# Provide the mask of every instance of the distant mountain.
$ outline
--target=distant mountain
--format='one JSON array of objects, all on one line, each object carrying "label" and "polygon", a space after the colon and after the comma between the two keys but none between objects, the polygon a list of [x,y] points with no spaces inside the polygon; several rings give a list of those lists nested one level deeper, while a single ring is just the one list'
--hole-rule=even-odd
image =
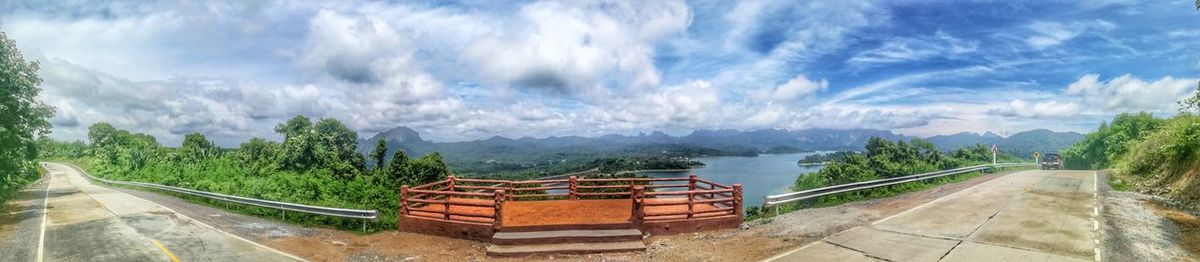
[{"label": "distant mountain", "polygon": [[989,146],[995,144],[999,150],[1022,157],[1031,155],[1034,151],[1043,153],[1060,151],[1083,139],[1084,135],[1076,132],[1056,132],[1044,129],[1037,129],[1017,133],[1007,137],[1002,137],[991,132],[987,132],[981,135],[976,133],[964,132],[951,135],[943,135],[930,137],[926,140],[944,150],[948,151],[976,144],[983,144]]},{"label": "distant mountain", "polygon": [[[379,140],[387,141],[389,158],[396,150],[403,150],[411,157],[418,157],[433,152],[441,152],[444,158],[456,172],[471,174],[528,170],[535,168],[552,166],[559,167],[572,163],[585,163],[603,157],[645,157],[656,156],[679,157],[726,156],[736,155],[749,156],[765,153],[789,153],[815,151],[861,151],[870,137],[876,136],[895,141],[914,138],[884,130],[862,129],[812,129],[796,130],[768,129],[745,131],[727,129],[713,130],[696,130],[686,136],[672,136],[658,131],[630,136],[613,134],[596,137],[556,136],[541,138],[524,137],[515,139],[497,136],[481,140],[443,143],[424,140],[416,130],[400,126],[360,141],[359,149],[364,155],[372,152]],[[996,144],[1006,152],[1020,156],[1029,155],[1032,151],[1048,152],[1060,150],[1082,139],[1084,135],[1073,132],[1056,132],[1041,129],[1021,132],[1005,138],[990,132],[982,134],[965,132],[952,135],[936,136],[925,139],[943,150],[949,151],[976,144]]]},{"label": "distant mountain", "polygon": [[839,130],[829,129],[810,129],[793,131],[778,129],[767,129],[751,131],[728,130],[697,130],[688,135],[676,137],[658,131],[633,136],[619,135],[607,135],[596,137],[565,136],[559,137],[533,138],[526,137],[515,139],[497,136],[482,140],[445,143],[440,143],[423,140],[415,130],[401,126],[378,134],[359,142],[359,151],[366,155],[373,151],[379,140],[387,141],[390,156],[398,149],[403,150],[411,157],[417,157],[432,152],[441,152],[446,161],[454,168],[468,173],[476,171],[494,170],[498,165],[514,170],[572,160],[590,160],[598,157],[649,156],[691,157],[741,155],[753,156],[762,153],[789,153],[810,151],[861,150],[870,137],[877,136],[892,140],[907,139],[908,137],[882,130],[860,129]]}]

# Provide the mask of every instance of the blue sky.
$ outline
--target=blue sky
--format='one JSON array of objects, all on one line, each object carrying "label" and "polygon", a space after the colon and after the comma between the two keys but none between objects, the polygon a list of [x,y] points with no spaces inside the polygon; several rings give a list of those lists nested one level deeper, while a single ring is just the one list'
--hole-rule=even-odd
[{"label": "blue sky", "polygon": [[177,144],[184,133],[202,132],[229,147],[254,136],[278,138],[270,128],[293,115],[338,118],[365,137],[398,125],[410,126],[435,141],[455,141],[493,137],[630,134],[659,130],[682,135],[695,129],[828,128],[878,128],[916,136],[989,131],[1005,134],[1037,128],[1086,132],[1118,112],[1138,110],[1173,115],[1178,100],[1194,92],[1200,71],[1200,18],[1192,1],[761,1],[500,2],[496,1],[423,2],[295,1],[0,1],[0,30],[16,41],[27,58],[41,62],[45,101],[59,109],[53,138],[86,139],[86,126],[98,121],[156,136],[167,145]]}]

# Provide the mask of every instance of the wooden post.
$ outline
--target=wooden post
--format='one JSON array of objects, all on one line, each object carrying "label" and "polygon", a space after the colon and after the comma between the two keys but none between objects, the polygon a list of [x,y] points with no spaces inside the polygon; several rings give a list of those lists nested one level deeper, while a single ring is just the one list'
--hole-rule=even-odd
[{"label": "wooden post", "polygon": [[505,200],[505,190],[496,190],[494,199],[494,229],[499,230],[502,226],[502,207]]},{"label": "wooden post", "polygon": [[408,209],[407,198],[409,187],[408,185],[402,185],[400,190],[399,199],[400,209],[399,211],[400,215],[404,215],[408,214]]},{"label": "wooden post", "polygon": [[577,198],[577,176],[570,176],[569,179],[569,199],[572,200],[576,200]]},{"label": "wooden post", "polygon": [[632,215],[631,219],[633,223],[640,225],[644,217],[643,209],[644,193],[644,187],[639,185],[631,185],[631,189],[632,209],[631,213]]},{"label": "wooden post", "polygon": [[689,191],[693,191],[696,190],[697,176],[693,174],[689,176],[688,189]]},{"label": "wooden post", "polygon": [[454,176],[453,175],[449,175],[451,176],[448,176],[447,191],[454,191],[455,189],[455,182],[456,180]]},{"label": "wooden post", "polygon": [[[738,183],[732,185],[733,193],[734,205],[734,209],[735,215],[740,216],[738,217],[743,217],[743,195],[742,197],[743,188],[742,184]],[[775,210],[778,212],[778,209]]]},{"label": "wooden post", "polygon": [[[688,197],[687,202],[688,210],[686,219],[690,219],[693,218],[694,214],[694,207],[695,191],[693,190],[689,190],[687,196]],[[692,180],[693,182],[694,184],[694,180]]]}]

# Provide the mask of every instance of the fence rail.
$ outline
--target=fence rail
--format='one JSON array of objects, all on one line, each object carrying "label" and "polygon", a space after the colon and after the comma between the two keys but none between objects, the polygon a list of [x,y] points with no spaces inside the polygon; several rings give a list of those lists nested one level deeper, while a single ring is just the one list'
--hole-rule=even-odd
[{"label": "fence rail", "polygon": [[336,217],[369,220],[373,221],[378,220],[378,210],[362,210],[335,208],[314,206],[258,199],[228,195],[156,184],[149,183],[112,180],[94,177],[73,165],[67,164],[65,165],[77,171],[92,180],[110,184],[133,186],[156,189],[212,199],[267,208],[312,214]]},{"label": "fence rail", "polygon": [[[400,216],[410,216],[459,223],[489,225],[497,229],[502,228],[505,202],[514,201],[546,200],[631,199],[633,206],[632,221],[689,219],[730,215],[740,216],[742,212],[742,188],[741,184],[725,185],[701,179],[693,175],[686,178],[620,178],[588,179],[571,176],[564,178],[518,181],[458,178],[451,176],[444,180],[414,187],[402,186],[400,190]],[[652,182],[680,182],[684,183],[656,184]]]},{"label": "fence rail", "polygon": [[844,184],[789,193],[765,196],[763,203],[764,208],[795,201],[810,199],[822,196],[892,185],[935,178],[1003,167],[1029,166],[1036,165],[1036,163],[998,163],[996,164],[988,164],[965,167],[919,174],[899,177],[880,179],[876,180]]}]

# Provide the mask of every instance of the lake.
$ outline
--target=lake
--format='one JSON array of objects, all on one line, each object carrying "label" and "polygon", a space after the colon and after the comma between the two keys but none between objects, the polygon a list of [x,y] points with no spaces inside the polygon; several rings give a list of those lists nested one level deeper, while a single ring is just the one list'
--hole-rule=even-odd
[{"label": "lake", "polygon": [[789,192],[788,188],[793,185],[799,174],[818,171],[822,166],[811,166],[801,167],[797,165],[798,161],[806,156],[821,153],[819,152],[812,152],[808,153],[782,154],[764,154],[757,157],[719,157],[697,158],[691,159],[704,163],[704,167],[682,172],[645,172],[639,174],[660,178],[687,177],[693,172],[700,178],[727,185],[738,183],[743,184],[743,193],[744,207],[760,206],[764,196]]}]

